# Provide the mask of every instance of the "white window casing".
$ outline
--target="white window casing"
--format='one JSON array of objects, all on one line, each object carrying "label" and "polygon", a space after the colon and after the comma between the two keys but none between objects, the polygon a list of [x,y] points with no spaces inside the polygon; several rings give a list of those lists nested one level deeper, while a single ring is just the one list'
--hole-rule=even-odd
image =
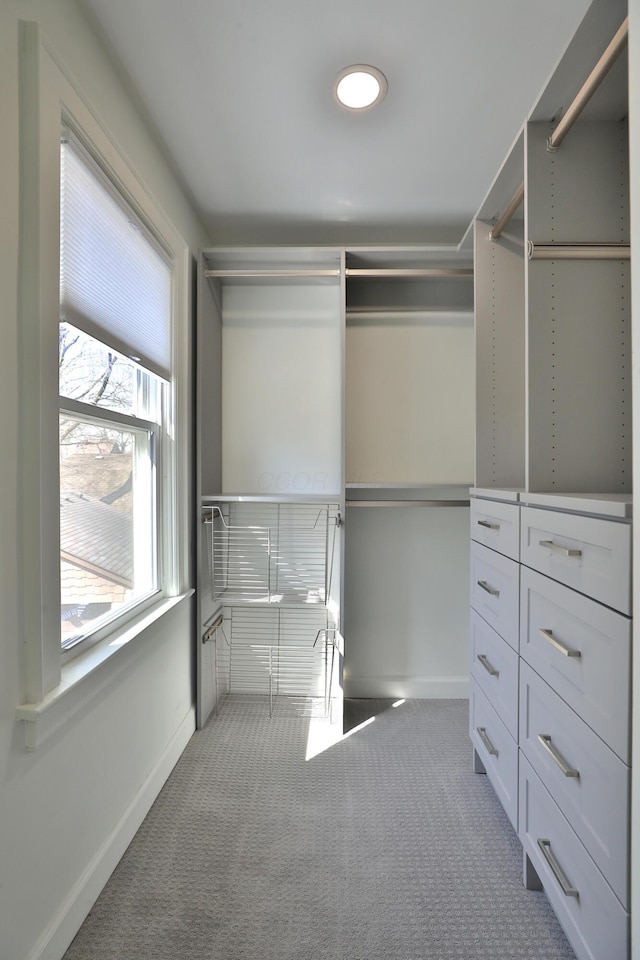
[{"label": "white window casing", "polygon": [[[20,427],[22,438],[19,464],[20,568],[22,618],[19,641],[23,652],[24,690],[18,717],[25,721],[27,746],[33,747],[46,736],[47,716],[73,717],[73,703],[86,701],[93,673],[116,652],[135,642],[138,633],[148,634],[148,626],[189,592],[189,395],[188,374],[191,301],[190,280],[191,257],[187,245],[140,182],[126,159],[48,48],[36,23],[21,23],[20,76],[21,227],[19,273],[20,309]],[[113,334],[112,345],[167,379],[171,386],[163,398],[162,431],[154,440],[162,446],[162,491],[158,514],[158,598],[155,605],[115,628],[107,642],[63,667],[60,648],[60,555],[58,457],[58,321],[60,309],[60,131],[67,127],[99,161],[104,173],[135,210],[137,226],[157,244],[157,263],[150,270],[150,284],[155,284],[154,269],[170,263],[169,309],[175,320],[151,345],[142,321],[129,337]],[[82,325],[77,291],[67,298],[68,311]],[[74,402],[64,400],[61,405],[73,413]],[[166,273],[158,284],[166,291]],[[85,331],[97,337],[97,325]],[[135,248],[136,228],[131,230]]]}]

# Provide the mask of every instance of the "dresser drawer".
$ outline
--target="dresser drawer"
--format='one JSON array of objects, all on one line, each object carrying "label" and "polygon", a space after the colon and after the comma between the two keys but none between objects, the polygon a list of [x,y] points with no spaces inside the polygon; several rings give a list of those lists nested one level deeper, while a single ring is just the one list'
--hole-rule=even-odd
[{"label": "dresser drawer", "polygon": [[470,734],[472,742],[500,801],[515,830],[518,831],[518,746],[473,678],[470,679]]},{"label": "dresser drawer", "polygon": [[516,742],[518,738],[518,705],[519,659],[517,653],[472,609],[470,621],[471,675],[485,694]]},{"label": "dresser drawer", "polygon": [[525,758],[520,756],[520,840],[541,881],[547,896],[579,960],[628,960],[630,928],[628,915],[563,815]]},{"label": "dresser drawer", "polygon": [[630,782],[629,769],[526,663],[522,663],[520,677],[520,748],[560,808],[624,906],[628,908],[628,849]]},{"label": "dresser drawer", "polygon": [[504,556],[472,541],[471,548],[470,571],[470,583],[471,605],[514,649],[518,649],[519,593],[519,564]]},{"label": "dresser drawer", "polygon": [[624,616],[566,587],[523,566],[521,572],[520,654],[618,755],[627,764],[630,760],[631,621]]},{"label": "dresser drawer", "polygon": [[518,505],[476,498],[472,497],[470,501],[470,521],[471,539],[481,543],[515,560],[519,560],[520,540],[520,509]]},{"label": "dresser drawer", "polygon": [[627,615],[631,612],[631,526],[627,523],[570,514],[524,506],[521,510],[521,562],[532,568],[581,592]]}]

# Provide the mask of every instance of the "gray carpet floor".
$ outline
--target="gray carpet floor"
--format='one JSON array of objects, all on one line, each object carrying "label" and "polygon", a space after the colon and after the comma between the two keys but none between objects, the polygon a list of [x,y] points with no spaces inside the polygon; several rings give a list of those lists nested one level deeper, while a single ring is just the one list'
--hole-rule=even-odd
[{"label": "gray carpet floor", "polygon": [[[193,738],[138,833],[65,956],[65,960],[525,960],[574,960],[574,956],[543,894],[524,890],[521,878],[521,847],[485,776],[472,774],[466,701],[408,701],[394,710],[388,701],[347,702],[345,728],[352,728],[351,735],[308,761],[305,757],[308,721],[294,710],[276,710],[273,718],[241,702],[224,704],[219,716]],[[361,728],[355,726],[372,715],[376,720]]]}]

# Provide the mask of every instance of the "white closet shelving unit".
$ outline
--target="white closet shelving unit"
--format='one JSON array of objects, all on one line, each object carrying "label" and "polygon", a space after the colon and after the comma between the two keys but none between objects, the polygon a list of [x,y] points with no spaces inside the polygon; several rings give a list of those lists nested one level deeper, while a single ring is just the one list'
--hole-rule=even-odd
[{"label": "white closet shelving unit", "polygon": [[[466,622],[459,598],[467,589],[468,488],[473,470],[473,337],[471,261],[451,247],[213,248],[200,254],[198,301],[198,454],[202,519],[199,543],[199,724],[229,693],[317,695],[324,705],[346,689],[349,696],[465,696],[469,683],[464,671]],[[345,598],[350,636],[343,650]],[[348,498],[350,520],[342,528]]]},{"label": "white closet shelving unit", "polygon": [[626,55],[623,51],[561,143],[555,149],[546,149],[561,107],[566,110],[625,17],[625,3],[614,0],[593,5],[563,61],[526,122],[475,219],[477,382],[477,425],[476,486],[481,487],[513,487],[540,492],[629,492],[631,488],[630,459],[630,366],[629,201]]},{"label": "white closet shelving unit", "polygon": [[471,494],[471,675],[470,728],[476,771],[487,773],[522,843],[525,885],[545,891],[579,960],[629,960],[629,882],[631,675],[631,346],[627,116],[626,7],[624,0],[596,0],[519,134],[474,223],[476,286],[477,395],[476,485]]},{"label": "white closet shelving unit", "polygon": [[279,697],[295,698],[316,715],[329,715],[340,694],[342,466],[343,302],[344,257],[339,249],[217,248],[202,252],[199,268],[198,430],[201,519],[199,570],[199,725],[231,694],[266,704],[271,715]]},{"label": "white closet shelving unit", "polygon": [[430,697],[467,696],[465,640],[468,621],[459,599],[466,594],[468,579],[468,480],[473,476],[474,360],[473,315],[473,271],[470,257],[460,256],[453,247],[363,248],[347,249],[346,388],[345,693],[354,697]]}]

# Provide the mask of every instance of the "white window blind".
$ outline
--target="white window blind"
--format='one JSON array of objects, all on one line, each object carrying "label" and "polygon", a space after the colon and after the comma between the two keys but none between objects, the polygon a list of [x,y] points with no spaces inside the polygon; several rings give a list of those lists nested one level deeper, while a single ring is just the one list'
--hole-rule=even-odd
[{"label": "white window blind", "polygon": [[61,319],[65,320],[161,377],[169,379],[171,371],[171,266],[156,247],[132,210],[114,197],[101,170],[72,138],[65,137],[61,147]]}]

